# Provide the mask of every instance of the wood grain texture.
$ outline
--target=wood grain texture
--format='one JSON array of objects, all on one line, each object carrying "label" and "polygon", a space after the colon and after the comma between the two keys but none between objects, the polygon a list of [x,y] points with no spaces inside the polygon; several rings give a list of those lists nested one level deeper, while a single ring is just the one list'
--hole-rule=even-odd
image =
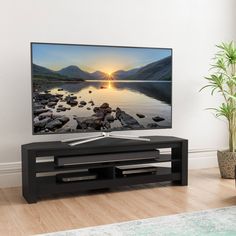
[{"label": "wood grain texture", "polygon": [[10,188],[0,189],[0,235],[9,236],[29,235],[50,232],[107,224],[172,214],[229,206],[236,204],[236,192],[234,180],[227,180],[221,179],[217,169],[206,169],[190,171],[189,186],[172,186],[167,183],[142,185],[130,187],[118,188],[114,190],[106,191],[96,191],[63,196],[45,199],[35,204],[27,204],[21,195],[21,188]]}]

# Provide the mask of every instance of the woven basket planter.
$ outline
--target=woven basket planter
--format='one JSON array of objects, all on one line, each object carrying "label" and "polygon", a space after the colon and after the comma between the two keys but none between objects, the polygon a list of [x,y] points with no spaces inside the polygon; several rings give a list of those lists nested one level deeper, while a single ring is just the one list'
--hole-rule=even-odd
[{"label": "woven basket planter", "polygon": [[220,172],[222,178],[230,179],[234,179],[235,178],[235,174],[236,158],[236,153],[231,152],[227,151],[217,151],[217,155]]}]

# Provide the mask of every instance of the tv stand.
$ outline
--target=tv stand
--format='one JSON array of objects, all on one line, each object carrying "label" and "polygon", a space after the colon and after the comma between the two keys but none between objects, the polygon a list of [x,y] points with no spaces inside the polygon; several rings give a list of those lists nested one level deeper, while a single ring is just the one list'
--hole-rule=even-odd
[{"label": "tv stand", "polygon": [[[140,137],[146,139],[150,139],[149,143],[135,140],[121,139],[116,139],[98,140],[92,143],[84,143],[78,146],[73,147],[65,143],[59,142],[41,142],[22,145],[22,187],[23,195],[28,203],[35,203],[40,199],[46,196],[64,193],[72,193],[96,189],[114,188],[119,186],[143,184],[168,181],[184,186],[188,184],[188,140],[175,137],[163,136],[152,136],[148,137]],[[141,175],[120,176],[117,172],[117,166],[126,166],[140,164],[147,164],[158,165],[156,173],[145,173]],[[73,182],[58,182],[56,175],[73,171],[76,172],[87,169],[97,176],[97,178],[88,180]],[[161,150],[168,148],[170,152],[163,154]],[[163,167],[162,163],[168,163],[169,167]],[[159,156],[157,149],[162,153]],[[51,158],[45,161],[45,157]]]},{"label": "tv stand", "polygon": [[[85,137],[79,137],[68,139],[62,140],[62,142],[69,143],[70,146],[74,146],[79,145],[85,143],[92,142],[98,140],[107,138],[122,139],[134,140],[141,141],[150,141],[150,139],[148,138],[142,138],[138,136],[124,135],[114,134],[111,132],[102,132],[102,133],[95,135],[93,135]],[[80,140],[82,141],[79,141]]]}]

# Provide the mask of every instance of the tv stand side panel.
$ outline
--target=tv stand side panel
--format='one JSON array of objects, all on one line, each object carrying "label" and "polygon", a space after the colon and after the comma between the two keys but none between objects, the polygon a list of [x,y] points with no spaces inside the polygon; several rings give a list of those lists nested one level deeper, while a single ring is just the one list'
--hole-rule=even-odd
[{"label": "tv stand side panel", "polygon": [[22,148],[22,154],[21,158],[22,168],[22,193],[24,197],[28,203],[36,203],[37,201],[37,193],[36,174],[36,156],[34,151],[30,151],[25,149],[26,148]]},{"label": "tv stand side panel", "polygon": [[181,185],[183,186],[187,186],[188,184],[188,140],[184,140],[182,141],[181,154],[181,172],[180,170],[181,174]]},{"label": "tv stand side panel", "polygon": [[172,173],[180,173],[181,175],[181,180],[179,181],[173,181],[177,184],[184,186],[188,185],[188,140],[183,140],[181,143],[180,147],[176,147],[171,149],[172,159],[174,160],[179,159],[182,161],[178,162],[174,162],[173,160],[171,167]]}]

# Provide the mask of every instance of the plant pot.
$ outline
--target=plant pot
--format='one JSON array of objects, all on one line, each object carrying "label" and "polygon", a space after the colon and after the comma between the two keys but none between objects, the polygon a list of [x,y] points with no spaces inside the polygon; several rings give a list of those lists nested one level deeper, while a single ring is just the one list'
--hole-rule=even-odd
[{"label": "plant pot", "polygon": [[222,178],[230,179],[234,179],[235,177],[236,158],[236,153],[231,152],[227,151],[217,151],[217,155],[220,172]]}]

